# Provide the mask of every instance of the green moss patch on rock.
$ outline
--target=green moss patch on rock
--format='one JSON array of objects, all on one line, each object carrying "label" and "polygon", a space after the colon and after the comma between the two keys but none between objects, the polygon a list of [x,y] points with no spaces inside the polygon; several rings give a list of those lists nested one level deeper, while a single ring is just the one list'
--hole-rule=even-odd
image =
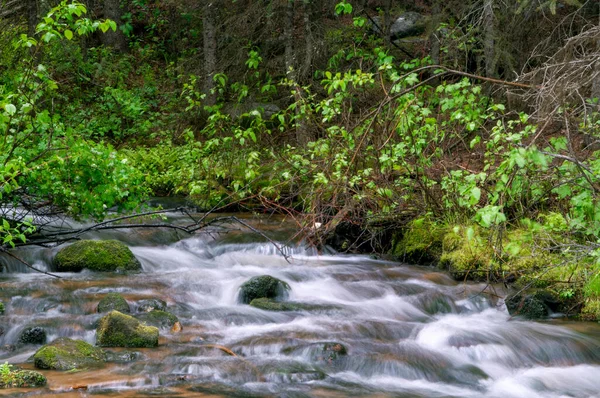
[{"label": "green moss patch on rock", "polygon": [[11,370],[9,373],[0,375],[0,389],[11,388],[33,388],[45,386],[47,384],[47,380],[45,376],[37,371],[25,370]]},{"label": "green moss patch on rock", "polygon": [[241,303],[248,304],[255,299],[261,298],[265,298],[279,300],[287,298],[290,287],[287,283],[271,276],[265,275],[254,277],[241,285],[239,296],[239,300]]},{"label": "green moss patch on rock", "polygon": [[49,344],[42,347],[34,354],[33,358],[35,367],[41,369],[69,370],[102,364],[105,360],[105,352],[101,349],[93,346],[81,340],[74,340],[64,337],[55,340]]},{"label": "green moss patch on rock", "polygon": [[78,272],[84,269],[107,272],[141,270],[141,264],[126,245],[116,240],[82,240],[64,248],[58,252],[54,258],[53,263],[57,271],[66,272]]},{"label": "green moss patch on rock", "polygon": [[148,312],[142,313],[135,316],[138,320],[147,324],[153,326],[163,329],[169,329],[173,327],[179,321],[177,317],[173,314],[165,311],[157,310],[153,310]]},{"label": "green moss patch on rock", "polygon": [[130,309],[129,305],[125,299],[121,294],[117,293],[109,293],[101,299],[97,307],[97,312],[100,313],[111,312],[109,311],[115,310],[124,313],[129,313]]},{"label": "green moss patch on rock", "polygon": [[0,315],[3,315],[5,311],[5,306],[3,302],[1,300],[0,303]]},{"label": "green moss patch on rock", "polygon": [[420,218],[414,220],[408,224],[407,228],[400,233],[396,234],[392,241],[392,249],[391,254],[397,259],[401,261],[413,264],[428,265],[433,264],[438,262],[442,254],[442,242],[446,228],[435,223],[426,218]]},{"label": "green moss patch on rock", "polygon": [[493,259],[493,248],[488,245],[487,238],[481,229],[475,226],[464,227],[460,226],[455,226],[445,234],[442,241],[443,253],[440,258],[438,266],[443,270],[447,270],[454,279],[459,280],[485,280],[494,279],[492,275],[496,270],[496,265]]},{"label": "green moss patch on rock", "polygon": [[96,337],[97,345],[105,347],[154,347],[158,346],[159,329],[155,327],[143,325],[140,321],[131,316],[123,314],[117,311],[112,311],[100,320],[96,333]]}]

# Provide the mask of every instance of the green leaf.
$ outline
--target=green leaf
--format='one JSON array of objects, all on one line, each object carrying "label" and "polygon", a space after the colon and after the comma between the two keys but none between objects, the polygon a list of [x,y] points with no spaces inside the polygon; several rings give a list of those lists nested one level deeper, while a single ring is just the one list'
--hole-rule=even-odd
[{"label": "green leaf", "polygon": [[11,116],[15,114],[17,110],[15,105],[9,103],[4,106],[4,108],[7,114]]},{"label": "green leaf", "polygon": [[69,40],[71,40],[73,37],[73,32],[71,30],[67,29],[64,32],[64,36]]}]

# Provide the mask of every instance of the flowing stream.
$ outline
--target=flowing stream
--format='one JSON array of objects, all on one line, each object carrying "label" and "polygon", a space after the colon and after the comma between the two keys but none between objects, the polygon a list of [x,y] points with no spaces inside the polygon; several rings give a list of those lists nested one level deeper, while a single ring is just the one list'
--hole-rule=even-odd
[{"label": "flowing stream", "polygon": [[[178,316],[183,328],[180,332],[162,330],[158,349],[136,349],[129,362],[111,362],[102,367],[71,372],[43,371],[49,380],[47,389],[0,390],[0,395],[75,397],[87,396],[246,397],[491,397],[509,398],[600,397],[600,327],[596,324],[559,321],[533,322],[510,318],[501,299],[481,292],[486,285],[457,283],[431,268],[374,260],[366,256],[322,254],[300,245],[285,248],[292,257],[289,262],[270,244],[251,232],[238,231],[230,234],[204,234],[178,239],[172,231],[134,229],[89,235],[94,238],[116,238],[126,242],[143,265],[143,272],[125,275],[92,273],[62,274],[61,280],[27,271],[16,263],[6,263],[8,270],[0,275],[0,298],[6,305],[6,314],[0,317],[0,361],[32,369],[30,358],[38,347],[18,344],[18,336],[25,327],[42,326],[47,332],[49,341],[62,335],[95,344],[96,304],[105,293],[119,292],[131,303],[150,297],[165,299],[169,311]],[[250,277],[267,274],[286,281],[291,287],[289,300],[314,305],[310,311],[269,312],[238,303],[238,288]],[[247,219],[282,242],[290,235],[291,227],[277,218],[253,219]],[[31,248],[18,253],[38,267],[51,271],[50,261],[56,249]]]}]

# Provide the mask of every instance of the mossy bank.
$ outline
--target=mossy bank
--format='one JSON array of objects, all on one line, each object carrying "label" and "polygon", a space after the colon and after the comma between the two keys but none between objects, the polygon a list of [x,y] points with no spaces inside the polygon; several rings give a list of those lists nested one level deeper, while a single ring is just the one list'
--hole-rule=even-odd
[{"label": "mossy bank", "polygon": [[[474,281],[501,282],[513,288],[515,292],[530,292],[531,296],[520,296],[518,305],[511,305],[519,316],[522,310],[528,318],[536,314],[540,317],[556,312],[586,320],[600,320],[600,281],[597,276],[590,278],[590,275],[598,275],[597,267],[592,256],[573,250],[578,244],[576,238],[565,233],[562,227],[567,221],[558,213],[541,214],[534,220],[525,219],[507,229],[484,228],[474,222],[454,223],[440,222],[428,217],[414,219],[395,234],[392,240],[390,254],[397,260],[420,265],[433,265],[448,272],[457,281]],[[523,303],[530,303],[536,308],[524,309]],[[544,300],[538,300],[539,291],[543,291]]]}]

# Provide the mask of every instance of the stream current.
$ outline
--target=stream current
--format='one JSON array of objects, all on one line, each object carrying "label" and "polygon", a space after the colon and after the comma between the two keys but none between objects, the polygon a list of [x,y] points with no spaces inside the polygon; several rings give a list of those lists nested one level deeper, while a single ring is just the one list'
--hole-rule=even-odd
[{"label": "stream current", "polygon": [[[368,257],[318,253],[301,245],[285,248],[292,257],[289,262],[270,244],[255,234],[240,231],[224,235],[200,235],[179,239],[172,232],[134,229],[87,236],[93,238],[118,239],[127,243],[141,263],[144,271],[135,274],[63,273],[60,280],[32,272],[15,263],[5,263],[5,271],[0,276],[0,298],[6,305],[6,314],[0,316],[0,360],[32,370],[31,356],[39,347],[18,344],[18,337],[25,327],[40,326],[48,332],[48,341],[64,336],[95,344],[96,304],[108,292],[120,292],[130,303],[150,297],[166,300],[169,311],[177,315],[183,327],[181,331],[162,330],[158,349],[136,349],[129,362],[108,363],[103,367],[70,372],[42,371],[48,378],[47,388],[0,390],[0,395],[70,397],[92,396],[245,397],[491,397],[509,398],[600,397],[600,325],[562,321],[532,322],[510,317],[501,299],[482,292],[486,285],[458,283],[432,268],[375,260]],[[240,285],[256,275],[270,275],[285,281],[292,287],[288,300],[313,305],[310,311],[269,312],[237,302]],[[51,259],[57,249],[31,248],[18,253],[39,268],[51,270]],[[292,232],[289,225],[276,218],[247,220],[281,240]]]}]

